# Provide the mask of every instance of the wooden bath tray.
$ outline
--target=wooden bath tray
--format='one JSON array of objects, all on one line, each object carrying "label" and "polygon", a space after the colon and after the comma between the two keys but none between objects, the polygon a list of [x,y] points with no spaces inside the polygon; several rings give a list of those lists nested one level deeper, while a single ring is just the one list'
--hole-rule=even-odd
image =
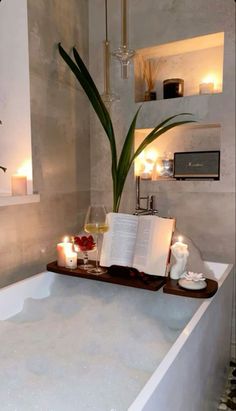
[{"label": "wooden bath tray", "polygon": [[[107,273],[99,275],[91,274],[84,270],[79,268],[73,269],[66,268],[58,266],[56,261],[47,264],[47,270],[60,274],[76,277],[84,278],[99,281],[132,287],[153,291],[159,290],[166,282],[166,277],[149,275],[143,273],[139,273],[138,270],[130,269],[126,267],[112,266],[109,268]],[[78,260],[78,263],[82,263],[82,260]],[[91,260],[89,263],[94,264]]]},{"label": "wooden bath tray", "polygon": [[214,280],[206,279],[207,285],[208,286],[204,289],[200,290],[190,290],[184,289],[178,285],[178,280],[173,280],[169,278],[168,278],[166,283],[163,288],[163,292],[165,293],[182,296],[186,297],[197,298],[209,298],[213,296],[217,291],[218,287],[218,283]]}]

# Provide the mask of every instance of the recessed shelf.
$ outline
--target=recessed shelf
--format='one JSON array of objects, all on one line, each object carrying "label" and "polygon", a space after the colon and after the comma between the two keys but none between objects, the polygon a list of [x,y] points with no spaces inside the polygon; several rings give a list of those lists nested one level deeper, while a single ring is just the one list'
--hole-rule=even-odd
[{"label": "recessed shelf", "polygon": [[[170,177],[162,176],[163,170],[161,170],[164,164],[162,160],[167,157],[172,158],[174,153],[179,152],[220,151],[221,141],[220,143],[221,131],[221,125],[217,123],[190,123],[172,129],[162,135],[152,142],[140,155],[135,161],[135,174],[142,177],[142,173],[144,173],[146,178],[143,178],[142,181],[179,181],[183,181]],[[152,130],[152,128],[148,128],[144,129],[136,129],[135,132],[135,151],[145,138]],[[204,178],[199,178],[194,181],[202,181],[207,180]],[[147,178],[150,172],[150,179]],[[186,181],[194,180],[189,178]],[[211,179],[207,179],[208,182]]]},{"label": "recessed shelf", "polygon": [[214,92],[206,95],[221,93],[223,89],[223,66],[224,44],[224,32],[216,33],[175,42],[155,46],[137,50],[134,66],[135,72],[135,101],[138,102],[144,101],[145,91],[147,87],[143,74],[145,64],[149,63],[153,74],[155,86],[153,90],[156,91],[157,100],[163,100],[163,81],[172,78],[182,78],[184,81],[184,96],[193,96],[199,95],[199,86],[201,83],[214,82]]},{"label": "recessed shelf", "polygon": [[40,202],[40,196],[39,194],[35,194],[18,196],[12,196],[8,194],[0,194],[0,207],[3,206],[17,205],[24,204],[35,203]]}]

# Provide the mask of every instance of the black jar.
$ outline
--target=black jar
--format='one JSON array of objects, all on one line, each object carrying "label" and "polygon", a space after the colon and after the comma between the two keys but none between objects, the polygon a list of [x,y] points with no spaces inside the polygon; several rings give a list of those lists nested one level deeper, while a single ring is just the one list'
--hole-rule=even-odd
[{"label": "black jar", "polygon": [[163,95],[164,99],[175,98],[179,97],[183,97],[184,91],[184,81],[183,79],[175,78],[173,79],[168,79],[164,80],[163,85]]}]

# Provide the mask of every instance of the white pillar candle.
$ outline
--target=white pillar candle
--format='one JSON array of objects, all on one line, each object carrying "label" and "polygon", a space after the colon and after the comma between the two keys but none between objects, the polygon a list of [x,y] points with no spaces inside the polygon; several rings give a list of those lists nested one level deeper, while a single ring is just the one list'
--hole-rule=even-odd
[{"label": "white pillar candle", "polygon": [[27,195],[27,177],[25,176],[16,174],[11,177],[11,181],[12,193],[13,196]]},{"label": "white pillar candle", "polygon": [[64,239],[64,241],[60,243],[57,244],[57,265],[61,267],[65,267],[66,265],[66,255],[67,255],[73,251],[73,244],[67,241],[67,239]]},{"label": "white pillar candle", "polygon": [[66,253],[65,258],[65,267],[68,268],[73,269],[77,268],[77,253],[75,252],[68,252],[70,253]]},{"label": "white pillar candle", "polygon": [[176,280],[180,278],[185,272],[186,265],[189,254],[188,248],[187,244],[182,243],[182,241],[177,241],[171,246],[171,250],[176,260],[175,264],[171,267],[170,276],[171,279],[175,279]]},{"label": "white pillar candle", "polygon": [[212,94],[214,91],[214,83],[212,82],[208,82],[210,83],[201,83],[199,86],[199,90],[200,94]]}]

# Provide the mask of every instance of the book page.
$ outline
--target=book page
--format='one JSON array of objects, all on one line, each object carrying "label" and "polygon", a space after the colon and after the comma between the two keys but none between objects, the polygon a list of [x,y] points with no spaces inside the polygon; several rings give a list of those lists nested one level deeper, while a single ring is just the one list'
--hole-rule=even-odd
[{"label": "book page", "polygon": [[133,261],[136,238],[138,226],[138,217],[133,215],[118,213],[109,213],[107,216],[107,220],[109,227],[108,232],[104,234],[103,243],[101,252],[100,263],[103,266],[119,265],[132,267]]},{"label": "book page", "polygon": [[140,216],[139,221],[136,244],[134,254],[133,267],[148,274],[162,276],[166,275],[169,254],[172,236],[175,225],[175,219],[162,218],[157,216]]}]

